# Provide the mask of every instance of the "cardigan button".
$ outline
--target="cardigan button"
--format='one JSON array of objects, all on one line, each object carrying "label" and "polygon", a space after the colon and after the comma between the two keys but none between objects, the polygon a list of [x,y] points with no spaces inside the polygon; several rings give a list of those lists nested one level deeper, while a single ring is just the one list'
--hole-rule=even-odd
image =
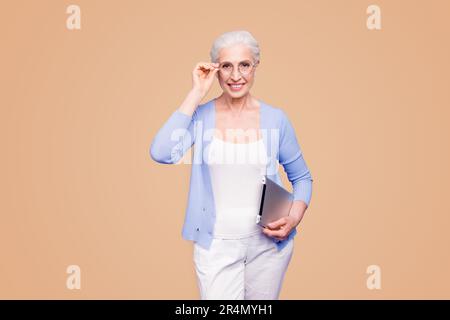
[{"label": "cardigan button", "polygon": [[199,228],[195,229],[198,231],[199,231]]},{"label": "cardigan button", "polygon": [[206,210],[206,208],[204,207],[202,209],[204,213]]}]

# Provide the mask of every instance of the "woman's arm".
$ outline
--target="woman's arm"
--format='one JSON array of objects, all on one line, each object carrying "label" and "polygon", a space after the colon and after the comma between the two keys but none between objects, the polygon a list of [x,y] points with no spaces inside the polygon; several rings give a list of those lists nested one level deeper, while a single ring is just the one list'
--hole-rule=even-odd
[{"label": "woman's arm", "polygon": [[312,182],[313,180],[309,169],[303,157],[302,151],[297,139],[294,129],[285,112],[282,110],[282,120],[280,141],[279,160],[280,164],[282,164],[288,178],[292,185],[293,189],[294,202],[290,212],[290,215],[294,217],[298,224],[302,219],[311,199],[312,193]]},{"label": "woman's arm", "polygon": [[293,187],[294,200],[302,200],[308,207],[310,202],[312,191],[312,182],[313,180],[308,167],[303,157],[303,153],[299,144],[293,127],[285,112],[281,110],[282,114],[280,133],[279,162],[282,165],[287,175],[288,179],[291,183]]},{"label": "woman's arm", "polygon": [[194,142],[194,125],[197,118],[197,108],[203,96],[195,90],[191,90],[179,108],[174,112],[172,114],[155,136],[151,144],[150,151],[151,158],[159,163],[170,164],[177,163],[184,155]]},{"label": "woman's arm", "polygon": [[291,183],[293,187],[293,192],[294,200],[289,215],[295,217],[295,227],[300,223],[309,204],[311,199],[312,191],[312,177],[301,152],[301,150],[297,157],[294,157],[293,161],[283,163],[283,166],[288,178]]},{"label": "woman's arm", "polygon": [[301,221],[310,202],[312,191],[312,178],[309,170],[303,158],[302,152],[297,140],[294,129],[291,124],[286,114],[280,109],[282,113],[281,117],[280,132],[279,164],[282,164],[289,180],[293,187],[293,192],[294,200],[289,215],[281,218],[273,222],[268,224],[268,228],[264,228],[263,232],[267,235],[279,240],[285,240],[291,232]]},{"label": "woman's arm", "polygon": [[152,142],[150,148],[150,154],[152,159],[160,163],[169,164],[173,164],[178,162],[195,141],[194,132],[194,127],[197,117],[197,109],[200,102],[208,92],[213,82],[215,76],[218,70],[218,63],[210,63],[198,62],[192,72],[192,88],[181,105],[169,118],[163,126],[157,133]]}]

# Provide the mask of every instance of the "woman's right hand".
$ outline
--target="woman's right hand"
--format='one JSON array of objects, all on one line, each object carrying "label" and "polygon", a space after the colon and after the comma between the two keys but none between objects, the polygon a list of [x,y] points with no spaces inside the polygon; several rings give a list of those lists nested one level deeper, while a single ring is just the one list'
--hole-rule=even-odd
[{"label": "woman's right hand", "polygon": [[192,90],[199,94],[202,99],[208,92],[211,87],[214,80],[215,76],[219,69],[219,63],[200,62],[196,64],[196,65],[192,73],[192,82],[193,86]]}]

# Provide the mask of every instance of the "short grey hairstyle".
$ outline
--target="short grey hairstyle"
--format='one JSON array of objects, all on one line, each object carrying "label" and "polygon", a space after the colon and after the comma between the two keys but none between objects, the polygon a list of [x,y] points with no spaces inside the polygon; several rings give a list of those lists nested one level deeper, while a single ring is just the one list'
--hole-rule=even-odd
[{"label": "short grey hairstyle", "polygon": [[219,51],[223,48],[229,47],[238,44],[244,44],[248,46],[251,50],[254,58],[258,63],[260,59],[260,49],[258,43],[251,33],[247,31],[243,30],[237,30],[224,33],[215,39],[215,40],[210,51],[210,55],[212,63],[216,63],[218,59]]}]

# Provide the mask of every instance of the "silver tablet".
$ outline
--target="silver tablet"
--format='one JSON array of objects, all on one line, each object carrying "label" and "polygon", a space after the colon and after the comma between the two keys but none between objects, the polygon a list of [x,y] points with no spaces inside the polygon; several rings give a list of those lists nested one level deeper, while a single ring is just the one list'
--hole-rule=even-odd
[{"label": "silver tablet", "polygon": [[274,181],[267,177],[267,175],[262,177],[262,189],[260,207],[259,213],[257,216],[256,223],[264,228],[268,224],[281,218],[289,215],[292,206],[293,200],[293,195],[283,187],[279,185]]}]

